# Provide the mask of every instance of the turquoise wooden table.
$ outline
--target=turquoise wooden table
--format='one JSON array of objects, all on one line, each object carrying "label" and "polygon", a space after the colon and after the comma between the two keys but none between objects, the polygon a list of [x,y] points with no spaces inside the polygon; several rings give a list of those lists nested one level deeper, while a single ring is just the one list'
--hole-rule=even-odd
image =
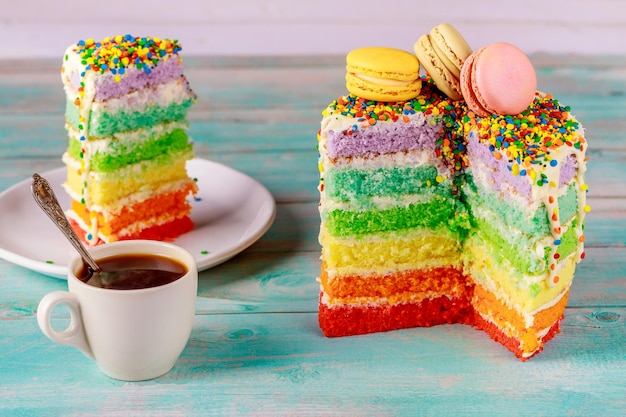
[{"label": "turquoise wooden table", "polygon": [[[35,312],[40,298],[49,291],[66,289],[66,281],[50,278],[0,259],[0,416],[122,415],[191,416],[195,415],[332,416],[450,416],[454,415],[587,416],[626,415],[626,139],[626,58],[533,56],[541,89],[555,94],[585,124],[590,149],[588,171],[590,212],[586,227],[586,258],[578,268],[561,332],[538,356],[523,364],[484,334],[461,324],[334,339],[323,338],[317,324],[319,254],[316,134],[323,107],[344,92],[343,57],[261,58],[186,58],[187,76],[200,98],[191,115],[191,130],[198,157],[220,162],[256,178],[269,189],[278,204],[275,223],[259,241],[235,258],[200,274],[197,311],[191,338],[175,368],[161,379],[130,384],[108,378],[78,350],[50,342],[38,329]],[[0,191],[37,173],[62,166],[60,158],[67,144],[63,123],[64,98],[59,73],[60,61],[0,62]]]}]

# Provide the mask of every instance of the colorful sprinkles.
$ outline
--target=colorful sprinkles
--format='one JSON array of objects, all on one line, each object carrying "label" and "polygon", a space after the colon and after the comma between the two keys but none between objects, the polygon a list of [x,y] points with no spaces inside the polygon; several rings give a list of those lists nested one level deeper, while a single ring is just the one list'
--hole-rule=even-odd
[{"label": "colorful sprinkles", "polygon": [[[456,170],[460,170],[468,166],[465,150],[466,146],[464,134],[471,130],[478,132],[479,140],[490,144],[490,149],[497,158],[503,157],[496,150],[502,151],[510,162],[509,169],[514,176],[530,176],[539,187],[549,183],[547,176],[541,173],[546,166],[556,167],[558,162],[549,152],[565,145],[583,152],[586,145],[584,137],[578,133],[580,129],[579,123],[569,118],[570,108],[561,106],[551,95],[537,96],[527,110],[516,116],[495,116],[482,118],[469,111],[463,101],[452,101],[436,93],[431,83],[425,83],[422,93],[419,97],[405,102],[379,102],[366,100],[352,95],[341,97],[332,102],[322,115],[338,114],[356,119],[356,123],[344,133],[351,135],[360,128],[374,125],[380,121],[409,121],[408,116],[417,112],[440,117],[444,125],[445,134],[438,142],[439,148],[435,150],[436,154]],[[464,114],[462,120],[457,120],[458,114]]]},{"label": "colorful sprinkles", "polygon": [[538,95],[528,109],[517,116],[501,116],[497,115],[487,118],[481,118],[469,111],[464,118],[467,128],[478,132],[480,142],[489,143],[491,152],[498,151],[496,158],[503,156],[507,158],[509,163],[509,169],[514,176],[529,176],[538,186],[551,185],[546,175],[542,173],[547,166],[556,167],[558,163],[551,151],[565,146],[572,147],[579,151],[583,151],[586,146],[584,137],[578,133],[581,125],[570,117],[570,108],[561,106],[559,102],[550,95],[542,96]]},{"label": "colorful sprinkles", "polygon": [[[97,42],[92,39],[79,40],[73,50],[80,58],[84,69],[80,75],[83,80],[89,70],[100,74],[111,73],[115,82],[120,82],[123,76],[127,73],[128,69],[133,67],[150,74],[153,68],[161,61],[166,62],[170,56],[176,54],[182,49],[177,40],[163,39],[156,37],[135,37],[127,34],[104,38],[101,42]],[[73,101],[78,108],[85,94],[85,85],[82,79],[78,91],[78,97]],[[67,54],[65,60],[69,59]]]},{"label": "colorful sprinkles", "polygon": [[395,122],[399,120],[409,123],[409,116],[419,112],[425,115],[438,117],[444,124],[444,134],[438,141],[435,151],[438,157],[455,170],[460,170],[468,165],[466,155],[464,151],[466,146],[462,126],[457,120],[457,114],[465,113],[465,102],[451,100],[439,93],[432,82],[426,79],[424,83],[419,97],[403,102],[381,102],[368,100],[352,95],[343,96],[333,101],[323,113],[323,117],[330,113],[356,118],[356,122],[345,134],[350,135],[364,127],[372,126],[379,122],[391,121]]},{"label": "colorful sprinkles", "polygon": [[182,49],[177,40],[163,39],[156,37],[135,37],[127,34],[104,38],[101,42],[97,42],[92,39],[78,41],[74,51],[81,57],[81,62],[85,67],[85,71],[95,71],[101,73],[109,72],[115,76],[115,81],[119,81],[129,67],[140,69],[149,74],[152,68],[158,64],[160,60],[167,61],[169,55],[177,54]]}]

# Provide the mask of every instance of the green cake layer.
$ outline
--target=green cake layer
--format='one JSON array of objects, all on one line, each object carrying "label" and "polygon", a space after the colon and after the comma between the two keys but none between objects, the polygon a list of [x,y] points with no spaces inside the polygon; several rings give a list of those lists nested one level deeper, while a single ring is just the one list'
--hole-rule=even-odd
[{"label": "green cake layer", "polygon": [[[157,124],[176,121],[184,121],[187,116],[188,110],[194,102],[191,98],[178,103],[173,103],[166,106],[157,105],[157,104],[147,106],[140,111],[132,110],[131,111],[123,110],[112,112],[90,112],[88,129],[90,137],[106,137],[111,136],[117,132],[135,130],[140,128],[149,127]],[[79,115],[78,108],[69,100],[67,100],[66,111],[66,121],[76,130],[81,131],[79,120]]]},{"label": "green cake layer", "polygon": [[[474,215],[479,217],[479,210],[483,210],[489,213],[481,216],[491,218],[496,215],[503,224],[520,231],[525,234],[531,236],[535,235],[540,236],[550,235],[550,224],[545,206],[543,204],[533,213],[529,213],[518,204],[513,205],[502,199],[492,188],[478,187],[473,183],[471,175],[466,175],[465,197],[468,203],[473,207]],[[576,185],[572,182],[567,189],[566,193],[558,198],[558,203],[561,219],[570,219],[576,215],[578,206]]]},{"label": "green cake layer", "polygon": [[[484,242],[495,259],[505,259],[517,270],[523,274],[534,275],[548,272],[549,259],[553,256],[551,245],[546,243],[546,238],[550,238],[551,234],[549,218],[545,205],[541,204],[533,213],[518,204],[512,204],[501,198],[493,189],[484,187],[473,182],[471,175],[466,175],[465,199],[472,208],[471,220],[474,227],[474,231]],[[573,182],[568,187],[565,193],[558,198],[559,213],[563,227],[567,227],[557,248],[558,259],[564,259],[569,255],[576,252],[578,245],[575,220],[578,209],[578,203],[576,186]],[[537,247],[545,246],[543,254],[538,253]]]},{"label": "green cake layer", "polygon": [[469,217],[465,208],[455,200],[448,198],[441,198],[437,197],[428,202],[395,207],[387,209],[373,209],[365,211],[333,210],[322,214],[322,218],[329,233],[334,236],[345,236],[367,234],[398,230],[417,228],[429,228],[436,229],[443,226],[452,231],[463,234],[470,228]]},{"label": "green cake layer", "polygon": [[382,167],[374,169],[353,169],[346,167],[329,169],[325,174],[325,190],[328,198],[344,201],[350,201],[357,205],[367,197],[380,196],[393,196],[411,194],[417,194],[426,196],[443,195],[450,195],[450,186],[442,181],[435,166],[422,166],[420,167]]},{"label": "green cake layer", "polygon": [[[534,275],[546,273],[548,269],[549,259],[551,255],[549,246],[545,247],[545,252],[542,257],[537,254],[534,246],[536,242],[545,236],[534,237],[522,236],[513,242],[503,238],[493,224],[483,219],[475,219],[476,224],[476,228],[474,232],[485,245],[489,247],[492,255],[496,260],[506,259],[511,265],[524,274]],[[578,242],[576,237],[575,222],[572,222],[562,237],[561,243],[558,247],[557,252],[562,259],[576,251]]]},{"label": "green cake layer", "polygon": [[[157,137],[153,137],[149,134],[150,130],[146,130],[143,134],[147,139],[138,141],[124,142],[116,140],[111,140],[105,150],[96,152],[91,154],[90,165],[91,170],[97,172],[112,172],[124,166],[139,162],[140,161],[153,159],[161,155],[176,153],[192,153],[192,145],[189,141],[188,136],[185,130],[181,128],[176,128]],[[79,160],[81,157],[83,143],[79,140],[72,138],[69,142],[68,152],[74,159]]]}]

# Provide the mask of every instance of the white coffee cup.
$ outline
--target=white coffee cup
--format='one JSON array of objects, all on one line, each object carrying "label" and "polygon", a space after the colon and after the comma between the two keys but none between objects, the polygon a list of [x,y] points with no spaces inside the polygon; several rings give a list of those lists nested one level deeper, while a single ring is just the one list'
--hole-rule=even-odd
[{"label": "white coffee cup", "polygon": [[[73,258],[68,267],[68,291],[55,291],[43,297],[37,311],[38,324],[45,335],[55,342],[76,347],[95,362],[104,373],[115,379],[133,381],[152,379],[167,373],[174,366],[187,343],[192,329],[198,283],[196,262],[192,255],[182,248],[165,242],[142,240],[118,241],[89,249],[95,260],[126,254],[146,254],[170,258],[184,265],[187,271],[183,276],[168,284],[149,288],[125,290],[99,288],[80,281],[76,276],[83,264],[80,257]],[[65,304],[70,310],[70,324],[64,331],[57,331],[51,325],[51,313],[58,304]]]}]

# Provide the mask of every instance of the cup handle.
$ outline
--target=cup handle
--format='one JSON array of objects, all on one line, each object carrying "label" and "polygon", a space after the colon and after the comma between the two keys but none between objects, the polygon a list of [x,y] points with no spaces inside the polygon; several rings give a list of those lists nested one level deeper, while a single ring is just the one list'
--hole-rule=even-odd
[{"label": "cup handle", "polygon": [[[78,349],[91,359],[94,359],[94,357],[85,334],[80,308],[80,304],[77,298],[74,294],[64,291],[55,291],[45,295],[40,302],[37,311],[37,318],[38,324],[43,333],[51,340],[60,344],[72,346]],[[70,324],[64,331],[57,331],[50,324],[51,314],[55,307],[60,304],[65,304],[69,308],[70,314]]]}]

